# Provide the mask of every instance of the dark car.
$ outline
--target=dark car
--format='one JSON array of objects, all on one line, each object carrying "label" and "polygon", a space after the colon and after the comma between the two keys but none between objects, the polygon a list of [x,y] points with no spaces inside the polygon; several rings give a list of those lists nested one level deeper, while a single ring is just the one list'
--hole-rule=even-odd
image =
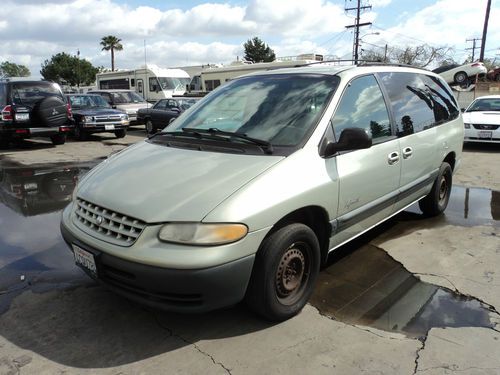
[{"label": "dark car", "polygon": [[65,144],[66,134],[71,131],[71,108],[67,103],[58,84],[46,81],[22,79],[5,79],[0,81],[0,143],[6,146],[11,140],[35,137],[49,137],[54,145]]},{"label": "dark car", "polygon": [[148,134],[152,134],[165,127],[187,109],[197,102],[200,98],[176,98],[172,99],[161,99],[151,108],[138,109],[138,121],[144,122]]},{"label": "dark car", "polygon": [[100,132],[113,132],[117,138],[121,138],[125,136],[129,125],[129,118],[127,114],[120,110],[114,109],[99,95],[89,94],[70,94],[66,96],[72,108],[74,121],[74,133],[75,137],[81,140],[85,140],[89,134]]},{"label": "dark car", "polygon": [[496,67],[487,72],[487,77],[488,79],[494,81],[500,82],[500,67]]}]

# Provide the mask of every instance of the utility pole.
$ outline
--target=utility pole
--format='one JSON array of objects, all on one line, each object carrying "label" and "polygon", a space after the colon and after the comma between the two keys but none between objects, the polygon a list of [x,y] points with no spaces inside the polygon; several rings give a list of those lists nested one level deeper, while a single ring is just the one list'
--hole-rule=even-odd
[{"label": "utility pole", "polygon": [[466,39],[466,42],[472,42],[473,44],[474,45],[470,48],[466,48],[466,50],[472,50],[472,62],[476,61],[475,60],[475,50],[481,47],[479,46],[476,47],[476,41],[478,41],[482,39],[480,38],[473,38],[471,39]]},{"label": "utility pole", "polygon": [[358,62],[359,40],[359,31],[360,27],[365,26],[371,25],[371,22],[360,23],[360,19],[361,11],[367,9],[372,9],[371,5],[365,6],[361,6],[361,0],[357,0],[357,7],[353,8],[345,8],[346,13],[347,12],[355,10],[356,12],[355,24],[346,26],[347,29],[351,28],[355,28],[354,34],[353,55],[353,59],[355,64],[359,63]]},{"label": "utility pole", "polygon": [[491,0],[488,0],[487,5],[483,30],[482,41],[480,53],[479,61],[483,62],[484,60],[484,53],[486,44],[486,40],[488,25],[490,10],[491,4]]}]

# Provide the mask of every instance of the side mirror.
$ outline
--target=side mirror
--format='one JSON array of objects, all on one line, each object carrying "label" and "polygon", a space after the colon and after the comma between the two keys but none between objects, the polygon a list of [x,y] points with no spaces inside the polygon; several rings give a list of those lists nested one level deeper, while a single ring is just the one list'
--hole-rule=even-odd
[{"label": "side mirror", "polygon": [[364,129],[358,128],[345,128],[341,133],[338,142],[330,142],[326,145],[323,157],[329,157],[341,151],[347,151],[370,148],[372,145],[372,138],[368,135]]}]

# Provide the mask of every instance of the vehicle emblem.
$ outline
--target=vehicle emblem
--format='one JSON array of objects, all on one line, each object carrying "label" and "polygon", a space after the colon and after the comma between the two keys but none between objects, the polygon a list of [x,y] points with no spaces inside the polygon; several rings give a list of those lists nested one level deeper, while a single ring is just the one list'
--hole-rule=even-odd
[{"label": "vehicle emblem", "polygon": [[103,218],[101,216],[97,216],[96,221],[97,225],[100,226],[103,222]]},{"label": "vehicle emblem", "polygon": [[52,115],[56,115],[60,113],[54,108],[52,111]]}]

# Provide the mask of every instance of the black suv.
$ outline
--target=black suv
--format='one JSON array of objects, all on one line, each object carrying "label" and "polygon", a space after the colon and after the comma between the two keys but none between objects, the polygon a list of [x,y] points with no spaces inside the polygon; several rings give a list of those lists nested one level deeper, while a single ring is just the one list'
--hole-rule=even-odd
[{"label": "black suv", "polygon": [[71,131],[71,107],[67,103],[58,84],[46,81],[18,79],[0,80],[0,108],[1,112],[0,123],[0,144],[7,145],[10,140],[34,137],[49,137],[54,145],[65,144],[66,134]]}]

